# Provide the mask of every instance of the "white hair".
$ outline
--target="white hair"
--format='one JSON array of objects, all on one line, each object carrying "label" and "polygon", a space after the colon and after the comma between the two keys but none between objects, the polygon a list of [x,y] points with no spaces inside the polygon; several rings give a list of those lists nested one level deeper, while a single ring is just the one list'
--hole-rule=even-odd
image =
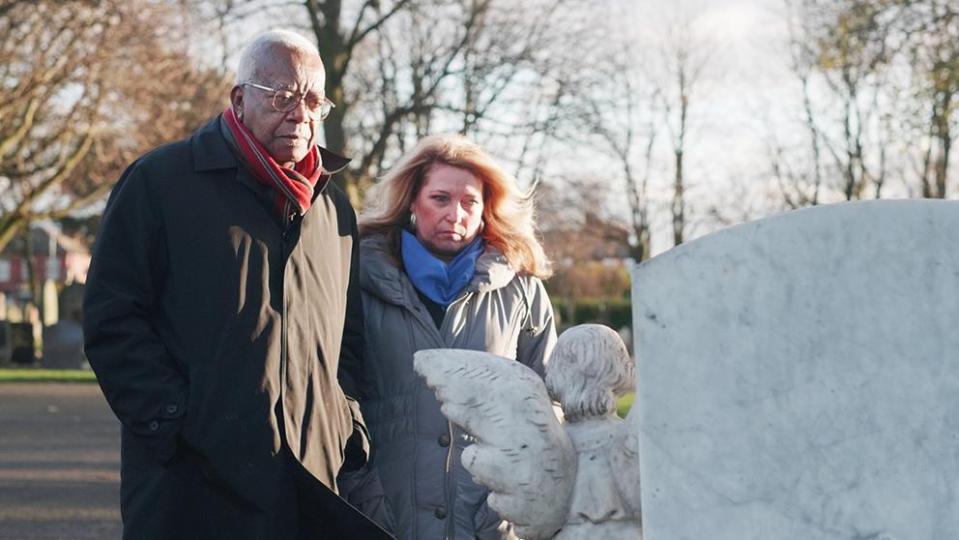
[{"label": "white hair", "polygon": [[550,396],[561,403],[566,419],[573,422],[615,414],[617,397],[634,389],[634,361],[629,355],[620,335],[606,326],[594,324],[585,324],[571,327],[560,335],[547,364],[545,382]]},{"label": "white hair", "polygon": [[291,30],[275,29],[261,34],[245,47],[241,53],[235,81],[237,85],[255,80],[257,67],[263,65],[264,57],[275,47],[280,47],[289,50],[298,51],[319,58],[319,53],[315,44],[307,38]]}]

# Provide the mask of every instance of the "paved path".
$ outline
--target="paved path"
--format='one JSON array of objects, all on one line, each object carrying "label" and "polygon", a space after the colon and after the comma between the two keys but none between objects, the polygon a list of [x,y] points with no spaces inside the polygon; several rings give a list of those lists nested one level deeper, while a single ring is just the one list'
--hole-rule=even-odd
[{"label": "paved path", "polygon": [[0,383],[0,540],[28,540],[119,539],[121,534],[119,511],[119,424],[108,407],[97,385],[90,383],[57,384],[43,383]]}]

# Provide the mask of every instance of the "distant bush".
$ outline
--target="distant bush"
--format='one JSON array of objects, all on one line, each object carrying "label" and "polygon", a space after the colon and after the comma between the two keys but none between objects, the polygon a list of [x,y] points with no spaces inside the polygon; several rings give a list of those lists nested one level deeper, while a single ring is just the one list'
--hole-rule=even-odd
[{"label": "distant bush", "polygon": [[632,392],[620,398],[617,402],[617,413],[620,418],[625,418],[634,403],[635,399],[635,393]]},{"label": "distant bush", "polygon": [[566,298],[628,298],[630,291],[630,279],[628,271],[622,261],[590,261],[579,263],[570,263],[564,264],[562,260],[554,266],[554,275],[546,282],[546,286],[551,295],[555,295]]},{"label": "distant bush", "polygon": [[552,301],[559,328],[563,329],[577,324],[592,323],[604,324],[616,330],[623,328],[632,328],[632,313],[630,300],[621,298],[603,299],[570,299],[553,297]]}]

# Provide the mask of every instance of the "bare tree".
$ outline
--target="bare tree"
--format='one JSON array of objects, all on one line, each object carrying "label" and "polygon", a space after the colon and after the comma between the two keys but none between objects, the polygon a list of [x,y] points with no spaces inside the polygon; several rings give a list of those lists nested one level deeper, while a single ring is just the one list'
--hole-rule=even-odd
[{"label": "bare tree", "polygon": [[353,98],[355,110],[364,112],[351,118],[352,152],[360,156],[353,176],[361,188],[377,176],[383,166],[427,133],[459,131],[481,142],[496,142],[528,134],[532,126],[545,127],[530,115],[530,98],[536,98],[540,107],[558,107],[557,95],[562,94],[567,66],[563,63],[571,54],[563,48],[564,38],[575,36],[576,27],[565,25],[567,15],[575,3],[567,0],[537,0],[520,5],[493,0],[433,0],[418,2],[397,15],[374,36],[376,51],[368,56],[375,66],[375,78],[365,74],[362,84],[355,84]]},{"label": "bare tree", "polygon": [[[951,149],[954,143],[956,96],[959,91],[959,19],[955,3],[948,0],[787,0],[791,29],[792,67],[801,85],[805,126],[811,142],[810,174],[804,173],[804,166],[793,167],[793,185],[783,182],[787,202],[791,207],[819,203],[823,188],[835,190],[843,199],[852,200],[868,196],[881,197],[891,178],[898,178],[909,191],[925,197],[946,197]],[[914,156],[915,181],[901,172],[907,168],[901,156]],[[776,175],[787,169],[783,153],[775,152],[773,158]],[[840,183],[828,182],[823,178],[838,178]],[[811,188],[798,187],[801,180]]]},{"label": "bare tree", "polygon": [[808,167],[794,168],[787,157],[788,151],[776,138],[774,129],[770,125],[766,143],[772,174],[776,181],[786,206],[791,209],[819,205],[824,173],[822,139],[811,92],[811,82],[816,61],[816,55],[813,44],[806,41],[803,25],[802,11],[794,6],[787,0],[787,20],[790,67],[799,84],[802,100],[802,122],[808,137],[811,162]]},{"label": "bare tree", "polygon": [[[581,0],[532,0],[520,3],[497,0],[304,0],[298,2],[259,0],[219,0],[219,13],[233,24],[265,9],[292,14],[285,19],[310,21],[303,29],[314,35],[327,68],[327,93],[337,106],[324,124],[326,143],[331,150],[355,157],[348,172],[340,179],[357,203],[361,191],[379,175],[379,171],[417,138],[434,131],[458,131],[481,139],[484,133],[512,136],[526,134],[532,122],[505,119],[523,115],[515,107],[522,107],[544,79],[554,80],[563,59],[574,55],[566,45],[578,30],[569,14],[586,4]],[[305,11],[307,18],[295,16]]]},{"label": "bare tree", "polygon": [[912,70],[914,83],[913,94],[916,102],[917,116],[926,120],[925,124],[920,126],[919,153],[922,157],[919,173],[922,197],[931,198],[945,198],[948,193],[952,150],[959,120],[959,26],[959,8],[952,2],[941,0],[927,0],[907,4],[911,16],[903,19],[906,23],[905,33],[908,37],[906,52]]},{"label": "bare tree", "polygon": [[188,56],[165,45],[176,26],[177,10],[165,5],[138,6],[117,0],[92,3],[79,1],[49,1],[6,4],[0,14],[0,82],[7,91],[0,101],[0,216],[0,249],[30,221],[62,217],[101,198],[131,157],[160,142],[180,137],[210,113],[211,96],[205,92],[217,82],[216,76],[195,71]]},{"label": "bare tree", "polygon": [[624,246],[635,261],[640,262],[651,257],[651,223],[649,189],[655,143],[659,126],[658,107],[661,102],[658,89],[644,77],[636,62],[638,58],[631,43],[621,43],[620,54],[606,55],[604,61],[594,65],[596,79],[580,90],[581,95],[577,96],[582,108],[580,121],[583,128],[580,137],[597,150],[612,157],[618,167],[629,214],[628,227],[617,226],[612,218],[601,219],[598,215],[591,216],[591,225],[595,226],[606,221],[598,230],[602,231],[601,238]]},{"label": "bare tree", "polygon": [[664,113],[665,125],[670,137],[673,157],[673,192],[670,208],[673,242],[674,246],[684,242],[687,223],[686,192],[689,180],[686,176],[686,158],[688,139],[690,128],[690,106],[708,61],[710,52],[705,42],[695,33],[692,19],[686,18],[672,25],[668,33],[662,52],[662,62],[666,76],[661,84],[660,96]]},{"label": "bare tree", "polygon": [[[612,158],[612,168],[601,172],[617,183],[614,191],[605,190],[613,205],[587,216],[591,228],[601,232],[600,240],[619,244],[633,260],[641,263],[652,255],[654,213],[665,201],[671,224],[674,245],[684,242],[688,220],[687,205],[689,135],[696,116],[691,101],[701,85],[709,53],[706,43],[693,30],[691,21],[669,25],[669,29],[652,41],[659,44],[658,48],[636,40],[635,29],[621,26],[630,18],[625,13],[605,23],[602,42],[583,48],[593,54],[581,53],[580,66],[587,65],[586,75],[575,81],[571,93],[575,101],[576,123],[566,127],[563,137]],[[670,194],[667,203],[662,195],[667,189]]]},{"label": "bare tree", "polygon": [[871,122],[879,117],[878,96],[884,87],[883,68],[889,62],[889,49],[884,38],[891,22],[881,9],[870,1],[844,0],[836,13],[825,10],[826,24],[811,30],[816,40],[816,66],[827,86],[841,102],[841,136],[834,140],[825,137],[826,146],[843,181],[841,189],[846,200],[861,199],[870,185],[874,186],[874,197],[880,197],[886,174],[886,154],[885,135],[878,129],[873,140],[874,160],[868,160],[867,133]]}]

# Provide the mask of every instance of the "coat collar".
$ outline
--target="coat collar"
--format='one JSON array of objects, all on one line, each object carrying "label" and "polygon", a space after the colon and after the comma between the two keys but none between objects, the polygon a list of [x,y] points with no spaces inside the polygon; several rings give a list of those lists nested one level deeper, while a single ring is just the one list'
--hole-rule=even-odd
[{"label": "coat collar", "polygon": [[504,287],[512,281],[516,274],[515,270],[510,267],[507,259],[498,249],[491,247],[487,247],[485,253],[478,259],[474,276],[467,289],[482,292],[487,292]]},{"label": "coat collar", "polygon": [[[209,121],[191,136],[191,143],[194,159],[194,168],[196,172],[200,172],[221,169],[236,168],[239,164],[237,157],[227,143],[220,130],[221,115],[217,115]],[[350,159],[334,153],[322,147],[318,147],[326,176],[341,172],[349,163]]]}]

